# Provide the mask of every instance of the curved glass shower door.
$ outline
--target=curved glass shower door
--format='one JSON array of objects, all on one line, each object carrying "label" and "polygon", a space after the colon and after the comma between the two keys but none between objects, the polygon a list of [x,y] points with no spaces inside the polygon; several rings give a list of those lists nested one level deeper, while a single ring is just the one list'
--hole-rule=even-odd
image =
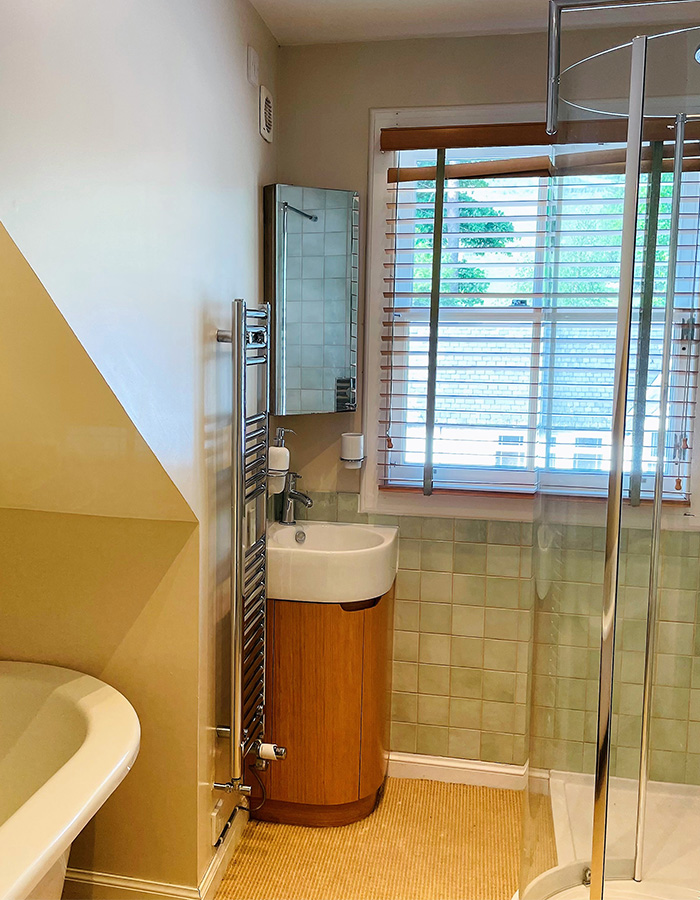
[{"label": "curved glass shower door", "polygon": [[[699,531],[694,517],[691,478],[698,344],[697,320],[700,244],[699,64],[700,26],[653,30],[568,66],[558,80],[558,109],[554,106],[559,143],[553,148],[550,192],[553,226],[547,249],[549,274],[542,311],[543,378],[538,390],[543,424],[538,440],[539,480],[533,539],[533,637],[531,665],[528,787],[525,796],[520,898],[696,898],[700,889],[700,855],[687,835],[700,832],[700,725]],[[676,5],[700,22],[700,3],[683,0]],[[554,0],[560,11],[577,4]]]}]

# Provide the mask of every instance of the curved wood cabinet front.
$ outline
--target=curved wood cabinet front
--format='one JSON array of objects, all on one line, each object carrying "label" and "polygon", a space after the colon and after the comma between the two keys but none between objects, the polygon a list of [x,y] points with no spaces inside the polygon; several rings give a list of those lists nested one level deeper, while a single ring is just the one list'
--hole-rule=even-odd
[{"label": "curved wood cabinet front", "polygon": [[372,812],[386,773],[388,754],[389,708],[393,610],[393,588],[376,602],[344,605],[268,600],[268,625],[267,738],[287,748],[287,759],[272,763],[263,775],[268,800],[253,816],[268,821],[310,825],[341,825],[356,821]]}]

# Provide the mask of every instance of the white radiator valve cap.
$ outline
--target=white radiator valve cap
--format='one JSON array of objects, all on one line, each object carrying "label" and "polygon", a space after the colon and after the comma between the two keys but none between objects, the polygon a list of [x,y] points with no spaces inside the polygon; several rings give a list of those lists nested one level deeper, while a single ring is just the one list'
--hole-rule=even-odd
[{"label": "white radiator valve cap", "polygon": [[280,747],[272,743],[262,743],[261,741],[258,751],[258,757],[261,759],[270,760],[274,761],[286,758],[286,748]]}]

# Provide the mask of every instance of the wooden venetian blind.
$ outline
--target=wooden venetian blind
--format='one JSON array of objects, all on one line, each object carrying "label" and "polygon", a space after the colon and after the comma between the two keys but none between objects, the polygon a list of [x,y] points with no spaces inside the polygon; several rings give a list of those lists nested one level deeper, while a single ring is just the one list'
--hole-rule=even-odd
[{"label": "wooden venetian blind", "polygon": [[[624,147],[615,144],[558,148],[528,143],[523,146],[401,150],[387,183],[381,366],[381,412],[378,424],[379,478],[382,487],[533,492],[538,479],[554,491],[602,496],[609,464],[624,184]],[[671,197],[670,146],[659,142],[645,148],[639,213],[628,413],[626,484],[636,499],[651,495],[656,464]],[[698,230],[700,223],[698,144],[689,142],[684,174],[673,314],[673,342],[664,489],[667,496],[688,500],[698,362]]]}]

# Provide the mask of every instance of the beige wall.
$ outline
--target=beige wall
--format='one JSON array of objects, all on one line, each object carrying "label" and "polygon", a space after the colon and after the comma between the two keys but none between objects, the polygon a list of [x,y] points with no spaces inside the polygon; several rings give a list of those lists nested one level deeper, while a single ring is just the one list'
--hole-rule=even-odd
[{"label": "beige wall", "polygon": [[[79,0],[0,0],[0,116],[7,124],[0,147],[0,218],[66,321],[46,303],[33,328],[52,323],[44,339],[27,342],[25,370],[36,360],[36,383],[47,389],[33,398],[7,359],[3,377],[17,392],[3,395],[3,429],[16,420],[17,432],[2,444],[13,455],[0,480],[1,505],[35,510],[2,515],[8,605],[4,604],[0,655],[62,662],[107,678],[133,700],[142,718],[144,743],[137,766],[77,846],[73,857],[81,867],[169,882],[197,885],[211,857],[209,815],[214,803],[214,653],[216,629],[225,627],[226,578],[216,570],[226,553],[225,515],[230,358],[214,341],[215,329],[229,324],[231,298],[260,299],[261,185],[275,180],[275,151],[257,135],[257,90],[246,81],[246,45],[259,52],[261,80],[275,92],[277,48],[268,30],[246,0],[119,0],[118,4]],[[76,336],[55,376],[65,389],[50,383],[54,334],[70,342],[68,325]],[[107,552],[111,530],[128,521],[118,561]],[[116,462],[108,457],[121,440],[136,449]],[[60,403],[73,407],[80,428],[69,428]],[[85,365],[81,344],[101,374]],[[87,376],[82,406],[76,399]],[[159,521],[149,531],[137,523]],[[19,291],[5,302],[23,302]],[[45,429],[41,416],[52,411]]]},{"label": "beige wall", "polygon": [[[361,191],[363,235],[366,222],[368,167],[369,115],[372,108],[420,107],[543,101],[546,75],[546,36],[541,33],[495,37],[432,39],[292,47],[281,47],[278,112],[279,134],[279,180],[283,182]],[[298,433],[288,438],[293,464],[304,476],[303,489],[320,491],[359,490],[359,472],[346,470],[339,462],[340,433],[361,429],[361,413],[286,417],[284,422]],[[365,295],[361,287],[361,306]]]},{"label": "beige wall", "polygon": [[[369,112],[374,108],[428,107],[541,102],[543,119],[546,90],[547,34],[529,34],[307,46],[281,48],[278,111],[279,133],[279,181],[361,191],[362,222],[365,227],[368,174]],[[341,415],[287,417],[298,436],[288,438],[295,466],[302,471],[305,489],[350,491],[359,489],[359,474],[342,469],[339,460],[339,435],[346,430],[360,430],[361,415]],[[595,52],[616,42],[629,39],[631,31],[616,30],[567,32],[563,50],[564,62]]]}]

